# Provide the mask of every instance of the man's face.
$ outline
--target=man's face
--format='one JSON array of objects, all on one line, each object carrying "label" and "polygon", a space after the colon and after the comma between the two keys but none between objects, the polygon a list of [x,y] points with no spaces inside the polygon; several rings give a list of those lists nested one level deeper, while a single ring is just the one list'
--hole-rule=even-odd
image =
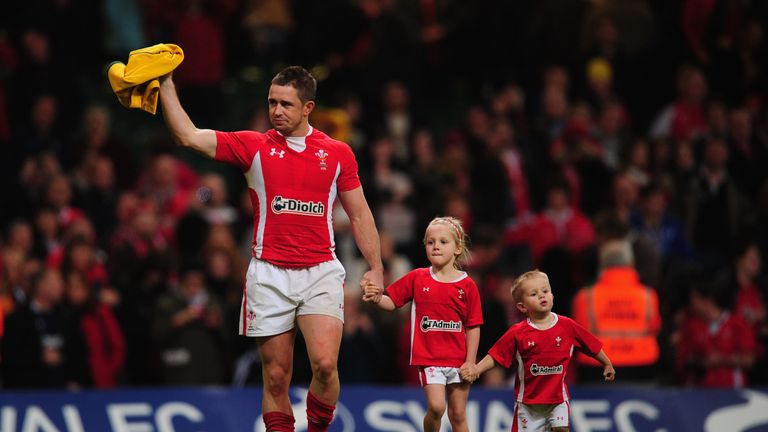
[{"label": "man's face", "polygon": [[297,89],[290,85],[284,86],[273,84],[270,87],[268,98],[269,112],[269,118],[274,129],[286,136],[290,136],[306,119],[314,106],[314,101],[309,101],[303,104],[299,98]]}]

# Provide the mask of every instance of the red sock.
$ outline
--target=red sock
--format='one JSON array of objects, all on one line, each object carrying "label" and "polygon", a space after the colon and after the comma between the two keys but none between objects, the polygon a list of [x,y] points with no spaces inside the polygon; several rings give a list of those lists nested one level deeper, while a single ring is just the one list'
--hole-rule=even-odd
[{"label": "red sock", "polygon": [[335,408],[335,405],[330,405],[323,402],[314,396],[312,393],[308,392],[306,404],[307,406],[308,432],[323,432],[327,431],[328,427],[332,420]]},{"label": "red sock", "polygon": [[292,415],[276,411],[263,413],[263,419],[267,432],[294,432],[295,430],[294,426],[295,420]]}]

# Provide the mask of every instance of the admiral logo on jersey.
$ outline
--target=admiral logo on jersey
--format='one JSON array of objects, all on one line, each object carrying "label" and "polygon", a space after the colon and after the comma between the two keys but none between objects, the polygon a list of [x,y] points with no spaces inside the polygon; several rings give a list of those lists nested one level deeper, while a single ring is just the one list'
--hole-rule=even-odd
[{"label": "admiral logo on jersey", "polygon": [[530,368],[531,373],[535,376],[542,375],[554,375],[563,373],[563,365],[553,366],[540,366],[534,363]]},{"label": "admiral logo on jersey", "polygon": [[462,328],[462,323],[458,321],[430,320],[428,316],[424,316],[421,320],[420,325],[422,332],[435,331],[457,332],[461,332]]},{"label": "admiral logo on jersey", "polygon": [[299,200],[283,197],[277,194],[272,201],[272,209],[274,213],[279,214],[285,213],[312,216],[323,216],[325,212],[325,205],[321,202],[304,202]]}]

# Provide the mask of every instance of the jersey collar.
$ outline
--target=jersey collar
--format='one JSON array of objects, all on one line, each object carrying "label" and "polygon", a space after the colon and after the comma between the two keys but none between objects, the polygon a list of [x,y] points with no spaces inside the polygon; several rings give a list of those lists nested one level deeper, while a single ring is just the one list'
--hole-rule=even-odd
[{"label": "jersey collar", "polygon": [[279,141],[285,143],[289,149],[299,153],[303,152],[306,148],[306,138],[314,133],[314,128],[309,124],[309,129],[307,135],[299,137],[293,137],[295,136],[287,137],[280,132],[273,129],[274,135]]},{"label": "jersey collar", "polygon": [[527,319],[527,323],[532,327],[538,330],[544,331],[549,329],[553,327],[558,323],[559,317],[556,313],[552,312],[550,312],[553,316],[554,318],[549,325],[543,328],[540,327],[535,324],[529,319]]}]

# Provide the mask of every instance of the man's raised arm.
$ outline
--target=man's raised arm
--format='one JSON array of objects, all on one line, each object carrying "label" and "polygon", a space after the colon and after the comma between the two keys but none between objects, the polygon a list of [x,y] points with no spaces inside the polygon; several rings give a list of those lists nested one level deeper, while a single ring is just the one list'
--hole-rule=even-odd
[{"label": "man's raised arm", "polygon": [[217,141],[216,136],[214,131],[210,129],[198,129],[193,123],[181,105],[172,79],[172,75],[168,74],[161,78],[161,83],[159,91],[160,101],[163,114],[164,120],[171,133],[173,138],[177,145],[190,148],[197,151],[210,158],[215,158]]}]

